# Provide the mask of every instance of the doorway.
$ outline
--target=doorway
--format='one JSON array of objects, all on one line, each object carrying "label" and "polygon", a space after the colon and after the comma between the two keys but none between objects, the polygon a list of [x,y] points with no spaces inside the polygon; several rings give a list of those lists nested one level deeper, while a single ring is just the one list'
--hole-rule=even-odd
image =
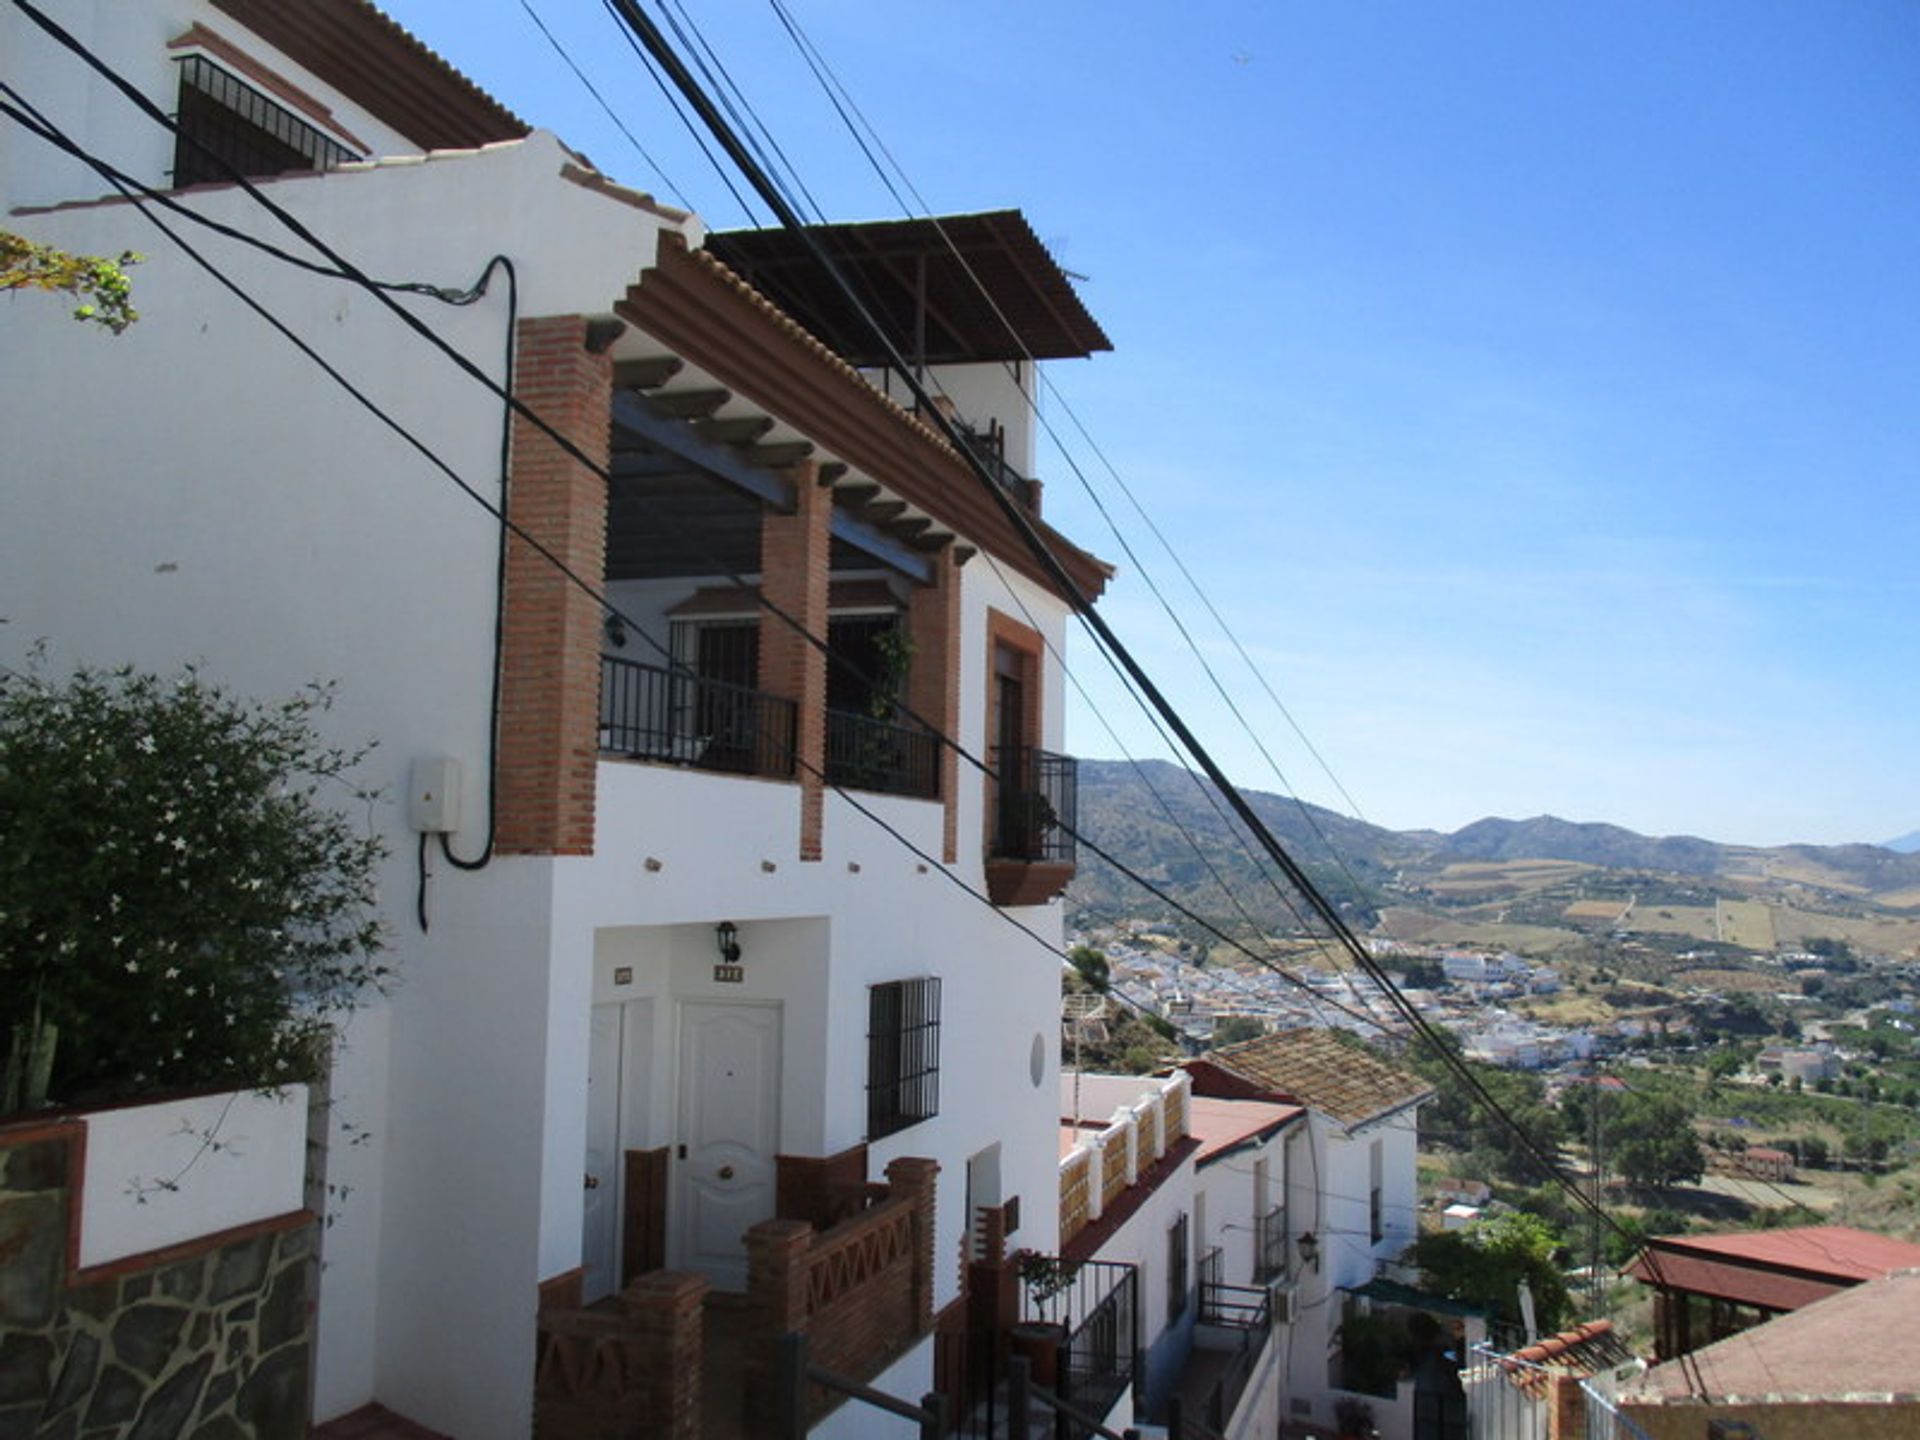
[{"label": "doorway", "polygon": [[745,1230],[776,1213],[776,1155],[779,1148],[782,1014],[779,1003],[687,1002],[679,1007],[679,1076],[673,1195],[670,1207],[675,1266],[703,1273],[720,1290],[745,1290],[746,1272]]},{"label": "doorway", "polygon": [[590,1026],[582,1250],[582,1299],[588,1305],[620,1288],[623,1230],[631,1207],[626,1193],[625,1151],[635,1145],[644,1129],[652,1048],[652,1000],[593,1005]]}]

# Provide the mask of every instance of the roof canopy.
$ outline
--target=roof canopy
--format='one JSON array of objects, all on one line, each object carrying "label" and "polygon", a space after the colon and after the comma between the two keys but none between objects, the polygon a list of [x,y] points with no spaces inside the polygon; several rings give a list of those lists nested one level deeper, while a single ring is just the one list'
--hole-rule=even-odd
[{"label": "roof canopy", "polygon": [[[808,230],[841,269],[906,359],[931,364],[1077,358],[1113,348],[1061,269],[1018,210],[924,219],[820,225]],[[863,318],[822,268],[801,236],[783,228],[714,232],[707,237],[707,249],[855,366],[877,366],[887,359]]]}]

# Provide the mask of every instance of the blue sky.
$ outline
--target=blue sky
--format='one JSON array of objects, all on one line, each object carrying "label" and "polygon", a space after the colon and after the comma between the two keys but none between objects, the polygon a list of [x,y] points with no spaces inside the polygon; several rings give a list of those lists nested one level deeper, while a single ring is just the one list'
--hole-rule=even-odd
[{"label": "blue sky", "polygon": [[[930,204],[943,212],[1019,206],[1081,285],[1117,349],[1053,371],[1067,400],[1202,583],[1368,819],[1405,828],[1543,813],[1751,843],[1876,841],[1920,826],[1916,405],[1920,373],[1920,8],[1906,3],[1343,4],[928,3],[788,2]],[[497,95],[628,183],[668,191],[546,46],[517,0],[392,0],[395,16]],[[688,6],[827,214],[862,219],[899,213],[809,76],[766,0]],[[721,227],[743,218],[596,3],[534,2],[693,207]],[[1129,565],[1103,608],[1243,784],[1280,788]],[[1333,788],[1259,691],[1096,460],[1074,452],[1300,794],[1337,803]],[[1120,552],[1066,462],[1043,453],[1050,518],[1100,554]],[[1151,734],[1082,643],[1074,666],[1134,754],[1157,753]],[[1077,700],[1069,747],[1112,756],[1115,744]]]}]

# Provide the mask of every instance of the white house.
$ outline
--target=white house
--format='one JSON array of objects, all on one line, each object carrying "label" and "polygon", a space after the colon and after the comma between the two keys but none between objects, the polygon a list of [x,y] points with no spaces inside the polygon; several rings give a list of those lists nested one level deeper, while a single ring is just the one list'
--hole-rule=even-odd
[{"label": "white house", "polygon": [[[406,327],[374,293],[170,214],[167,221],[528,537],[507,543],[496,520],[78,162],[11,128],[0,156],[8,228],[77,253],[139,252],[136,326],[110,339],[38,296],[10,303],[0,375],[8,448],[8,522],[0,531],[0,658],[17,669],[43,637],[50,667],[200,664],[212,680],[261,698],[337,680],[336,736],[374,740],[395,993],[357,1016],[335,1059],[325,1180],[335,1193],[318,1285],[315,1421],[376,1402],[463,1440],[526,1436],[538,1398],[557,1415],[646,1401],[675,1435],[698,1434],[702,1306],[746,1294],[755,1325],[805,1333],[822,1363],[914,1398],[936,1385],[933,1329],[967,1333],[963,1248],[988,1220],[1039,1252],[1057,1248],[1057,958],[1005,923],[1000,908],[1057,943],[1060,891],[1074,869],[1058,663],[1071,601],[974,476],[780,234],[710,235],[697,219],[607,181],[551,134],[528,127],[362,0],[157,0],[137,6],[46,0],[49,13],[184,128],[259,177],[262,192],[380,282],[484,292],[465,304],[385,291],[577,446],[585,465]],[[1109,572],[1045,525],[1033,480],[1032,364],[1107,348],[1104,337],[1020,216],[825,229],[819,237],[874,291],[892,283],[872,252],[921,268],[918,353],[1006,494],[1088,595]],[[0,24],[6,77],[74,141],[208,221],[311,255],[258,201],[11,7]],[[1015,336],[972,294],[949,240],[987,277]],[[870,1434],[875,1415],[838,1410],[822,1431]],[[582,1307],[619,1291],[624,1311],[589,1317]]]},{"label": "white house", "polygon": [[[1417,1235],[1417,1109],[1435,1094],[1426,1081],[1331,1031],[1298,1028],[1212,1051],[1187,1063],[1196,1097],[1261,1100],[1304,1106],[1306,1121],[1288,1134],[1285,1223],[1293,1239],[1293,1307],[1298,1318],[1288,1345],[1285,1420],[1327,1426],[1343,1393],[1337,1384],[1340,1328],[1347,1310],[1375,1304],[1369,1289],[1393,1280],[1399,1258]],[[1396,1286],[1381,1303],[1399,1305],[1407,1293]]]},{"label": "white house", "polygon": [[[1060,1256],[1091,1299],[1126,1284],[1140,1359],[1111,1401],[1099,1390],[1100,1414],[1114,1431],[1133,1423],[1167,1426],[1179,1413],[1232,1440],[1275,1435],[1284,1404],[1283,1349],[1295,1318],[1292,1240],[1287,1223],[1288,1139],[1304,1127],[1305,1111],[1293,1104],[1194,1096],[1184,1071],[1159,1079],[1120,1075],[1062,1075]],[[1065,1342],[1076,1359],[1104,1329],[1096,1307],[1060,1315],[1069,1326]],[[1074,1373],[1099,1370],[1082,1361]]]}]

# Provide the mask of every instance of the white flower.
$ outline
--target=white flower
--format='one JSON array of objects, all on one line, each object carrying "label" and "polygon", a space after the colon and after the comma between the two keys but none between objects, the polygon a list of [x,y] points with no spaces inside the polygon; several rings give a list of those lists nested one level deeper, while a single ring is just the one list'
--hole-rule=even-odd
[{"label": "white flower", "polygon": [[140,737],[135,743],[137,748],[143,753],[150,755],[155,753],[157,748],[152,736],[148,734]]},{"label": "white flower", "polygon": [[138,961],[130,959],[125,964],[125,969],[128,974],[137,974],[139,970]]},{"label": "white flower", "polygon": [[180,971],[177,967],[170,966],[165,969],[163,978],[170,980],[178,978]]}]

